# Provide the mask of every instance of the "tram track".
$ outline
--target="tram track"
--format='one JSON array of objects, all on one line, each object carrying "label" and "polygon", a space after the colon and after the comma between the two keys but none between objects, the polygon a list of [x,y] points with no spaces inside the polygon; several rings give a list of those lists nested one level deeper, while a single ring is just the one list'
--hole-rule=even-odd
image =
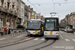
[{"label": "tram track", "polygon": [[35,47],[36,46],[47,42],[47,40],[44,41],[38,44],[31,46],[24,48],[18,49],[20,50],[29,49],[27,48]]},{"label": "tram track", "polygon": [[[0,45],[8,44],[8,42],[10,43],[12,43],[12,42],[9,42],[10,40],[7,40],[8,42],[1,44]],[[24,38],[22,38],[20,40],[17,40],[20,41],[20,40],[23,40]],[[17,41],[13,41],[13,42],[17,42]],[[27,36],[24,36],[27,37]],[[25,38],[26,39],[26,38]]]},{"label": "tram track", "polygon": [[53,40],[52,42],[40,47],[33,50],[39,50],[48,46],[53,45],[51,44],[55,43],[56,40]]},{"label": "tram track", "polygon": [[[37,37],[27,37],[27,36],[24,36],[27,37],[27,38],[23,38],[17,41],[14,41],[14,42],[8,42],[8,43],[0,44],[0,48],[7,47],[9,46],[15,45],[20,43],[26,42],[31,40]],[[29,40],[27,40],[28,38]],[[29,38],[30,38],[30,39]],[[9,44],[10,43],[10,44]]]},{"label": "tram track", "polygon": [[[35,49],[32,50],[39,50],[48,46],[52,45],[56,40],[54,40],[51,42],[47,44],[47,42],[51,41],[50,40],[46,40],[38,44],[36,44],[32,46],[27,47],[19,49],[20,50],[24,50],[28,49],[31,50],[28,48],[32,48],[35,47]],[[40,47],[36,48],[37,46],[42,45],[42,44],[46,44]]]}]

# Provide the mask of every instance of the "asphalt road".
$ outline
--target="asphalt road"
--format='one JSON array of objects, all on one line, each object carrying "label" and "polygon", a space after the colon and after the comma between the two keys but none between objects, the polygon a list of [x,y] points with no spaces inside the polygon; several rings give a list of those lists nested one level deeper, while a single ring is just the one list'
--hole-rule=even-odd
[{"label": "asphalt road", "polygon": [[[47,39],[47,40],[43,38],[45,37],[33,37],[35,38],[31,40],[29,38],[27,39],[23,39],[26,40],[30,40],[28,41],[21,43],[10,46],[5,47],[1,48],[0,49],[1,50],[75,50],[75,34],[68,33],[60,31],[60,36],[59,40],[53,39]],[[31,38],[31,37],[30,36],[30,38]]]}]

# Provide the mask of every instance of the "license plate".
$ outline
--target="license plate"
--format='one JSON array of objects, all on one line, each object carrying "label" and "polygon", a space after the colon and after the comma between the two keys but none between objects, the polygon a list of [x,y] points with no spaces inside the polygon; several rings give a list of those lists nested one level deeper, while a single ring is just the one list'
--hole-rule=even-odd
[{"label": "license plate", "polygon": [[36,29],[35,34],[38,34],[38,30],[37,31]]},{"label": "license plate", "polygon": [[54,34],[52,33],[54,32],[50,32],[50,35]]}]

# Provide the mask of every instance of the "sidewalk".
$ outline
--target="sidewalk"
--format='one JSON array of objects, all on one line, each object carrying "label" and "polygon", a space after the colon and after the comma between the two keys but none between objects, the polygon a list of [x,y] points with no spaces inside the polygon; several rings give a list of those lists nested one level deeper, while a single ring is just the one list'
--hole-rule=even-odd
[{"label": "sidewalk", "polygon": [[18,36],[22,34],[25,34],[27,32],[23,32],[19,33],[14,33],[8,34],[1,36],[0,34],[0,39],[3,38],[8,38]]},{"label": "sidewalk", "polygon": [[[0,33],[0,37],[8,36],[8,35],[15,34],[13,35],[18,34],[18,36],[21,32],[22,33],[22,31],[17,31],[16,29],[15,31],[11,31],[10,34],[3,34],[3,36],[1,36],[1,35]],[[27,31],[23,31],[24,32],[25,32]]]},{"label": "sidewalk", "polygon": [[[14,37],[11,36],[9,35],[5,37],[6,36],[0,37],[1,38],[0,41],[0,47],[4,45],[9,44],[14,42],[14,43],[18,41],[20,41],[25,38],[26,34],[27,36],[26,32],[22,32],[22,34],[18,36],[14,36],[16,37],[12,36]],[[9,37],[8,38],[8,36],[9,36]]]}]

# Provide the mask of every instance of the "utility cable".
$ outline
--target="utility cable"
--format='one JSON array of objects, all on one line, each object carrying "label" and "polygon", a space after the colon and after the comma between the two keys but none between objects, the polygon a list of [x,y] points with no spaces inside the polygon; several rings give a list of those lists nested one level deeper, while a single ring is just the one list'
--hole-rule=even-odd
[{"label": "utility cable", "polygon": [[28,0],[27,0],[29,3],[33,5],[38,12],[40,12],[35,5]]}]

